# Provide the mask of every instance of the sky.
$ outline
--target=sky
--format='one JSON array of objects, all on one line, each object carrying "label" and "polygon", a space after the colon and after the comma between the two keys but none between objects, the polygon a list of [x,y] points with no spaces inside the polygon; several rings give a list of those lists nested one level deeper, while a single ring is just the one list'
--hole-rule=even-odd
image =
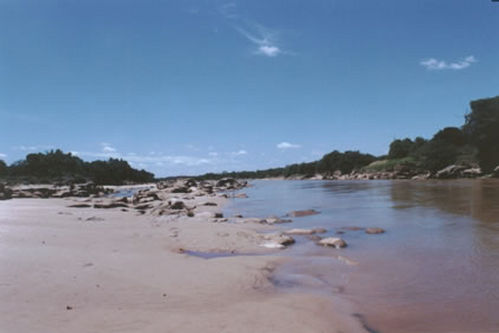
[{"label": "sky", "polygon": [[499,3],[488,0],[306,0],[178,0],[0,0],[0,158],[11,164],[30,153],[59,148],[87,160],[123,158],[133,166],[154,172],[157,176],[190,175],[212,172],[262,169],[318,159],[332,150],[356,150],[377,155],[386,154],[392,139],[422,136],[428,138],[445,126],[462,126],[471,100],[499,95]]}]

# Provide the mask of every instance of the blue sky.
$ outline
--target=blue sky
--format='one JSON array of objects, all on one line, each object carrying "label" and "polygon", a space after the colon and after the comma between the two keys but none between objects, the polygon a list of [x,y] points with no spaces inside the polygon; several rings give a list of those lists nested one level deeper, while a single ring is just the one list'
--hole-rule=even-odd
[{"label": "blue sky", "polygon": [[383,155],[394,138],[423,136],[430,137],[441,127],[462,125],[470,100],[499,95],[499,3],[488,0],[382,0],[288,0],[246,1],[191,0],[175,1],[85,0],[0,0],[0,157],[9,163],[23,158],[27,153],[57,148],[74,152],[86,160],[122,157],[136,167],[145,168],[160,176],[229,170],[260,169],[313,160],[332,150],[357,150]]}]

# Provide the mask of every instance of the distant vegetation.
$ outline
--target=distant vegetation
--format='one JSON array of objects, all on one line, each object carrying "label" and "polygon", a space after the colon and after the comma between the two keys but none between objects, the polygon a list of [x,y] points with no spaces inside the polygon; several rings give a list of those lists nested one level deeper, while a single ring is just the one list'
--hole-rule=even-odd
[{"label": "distant vegetation", "polygon": [[[471,112],[465,116],[465,124],[461,127],[447,127],[439,131],[430,139],[420,137],[414,138],[397,139],[390,143],[388,155],[377,157],[357,151],[348,151],[344,152],[334,151],[323,156],[320,160],[306,163],[292,164],[284,167],[253,171],[209,173],[196,178],[202,179],[216,179],[224,177],[249,178],[289,177],[298,176],[302,178],[312,177],[318,174],[328,177],[340,174],[348,174],[352,172],[388,172],[396,170],[411,170],[407,174],[430,173],[434,174],[447,166],[455,164],[472,168],[480,166],[483,173],[491,173],[499,164],[499,96],[497,97],[477,100],[470,103]],[[43,180],[50,181],[78,181],[91,180],[99,184],[115,184],[152,182],[155,175],[146,171],[133,169],[125,160],[111,159],[104,161],[85,162],[76,156],[57,150],[44,153],[30,154],[23,160],[8,166],[0,159],[0,178],[39,182]]]},{"label": "distant vegetation", "polygon": [[97,184],[116,185],[120,185],[126,183],[141,183],[154,181],[154,175],[144,170],[137,170],[133,168],[124,160],[112,158],[106,161],[85,162],[78,157],[74,156],[70,153],[64,153],[60,150],[55,150],[44,153],[28,154],[25,159],[14,163],[8,167],[3,161],[0,161],[0,178],[12,181],[21,182],[39,183],[46,182],[64,182],[62,183],[93,181]]},{"label": "distant vegetation", "polygon": [[469,167],[480,166],[483,172],[490,173],[499,165],[499,97],[483,99],[470,102],[471,112],[465,116],[465,123],[461,128],[455,127],[447,127],[439,131],[430,139],[419,137],[412,139],[408,138],[395,140],[390,144],[388,155],[376,157],[369,154],[364,154],[357,151],[350,151],[342,152],[334,151],[325,155],[319,161],[289,165],[285,167],[255,171],[227,172],[217,174],[211,173],[200,176],[202,179],[227,177],[258,178],[301,176],[305,178],[320,174],[324,176],[330,176],[336,173],[347,174],[353,171],[364,172],[388,172],[403,168],[411,170],[415,173],[435,172],[453,164],[464,165]]}]

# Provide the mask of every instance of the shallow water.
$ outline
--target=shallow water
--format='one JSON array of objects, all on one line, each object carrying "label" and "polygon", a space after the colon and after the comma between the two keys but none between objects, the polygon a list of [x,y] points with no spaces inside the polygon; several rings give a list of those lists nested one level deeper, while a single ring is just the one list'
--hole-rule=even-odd
[{"label": "shallow water", "polygon": [[382,227],[387,232],[380,235],[368,235],[361,231],[347,231],[339,236],[346,240],[349,246],[340,250],[319,247],[305,237],[296,236],[297,244],[281,252],[295,258],[276,272],[275,283],[285,289],[305,288],[312,292],[329,295],[346,300],[352,305],[352,313],[362,313],[363,319],[374,331],[383,332],[499,332],[499,182],[495,180],[455,180],[445,181],[253,181],[253,186],[244,190],[250,197],[246,199],[234,199],[224,213],[228,215],[239,214],[250,217],[282,216],[291,210],[316,209],[322,214],[292,219],[293,223],[280,225],[280,229],[320,227],[328,228],[328,234],[322,236],[334,235],[343,227]]}]

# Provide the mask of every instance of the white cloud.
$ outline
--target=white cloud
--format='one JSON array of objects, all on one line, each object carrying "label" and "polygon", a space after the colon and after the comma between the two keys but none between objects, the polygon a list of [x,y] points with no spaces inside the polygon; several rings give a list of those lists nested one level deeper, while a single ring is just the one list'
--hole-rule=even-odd
[{"label": "white cloud", "polygon": [[253,53],[257,55],[261,55],[269,57],[275,57],[281,54],[285,53],[277,44],[277,33],[259,24],[254,23],[250,27],[252,32],[249,31],[240,27],[236,28],[239,33],[245,37],[251,42],[257,46],[257,49]]},{"label": "white cloud", "polygon": [[50,145],[42,145],[28,146],[20,145],[22,146],[17,146],[13,147],[14,150],[27,151],[38,151],[54,149],[54,147]]},{"label": "white cloud", "polygon": [[108,154],[115,153],[117,151],[111,144],[103,142],[102,144],[101,142],[101,149],[103,153],[110,153]]},{"label": "white cloud", "polygon": [[218,152],[209,152],[208,155],[212,157],[217,157],[219,155]]},{"label": "white cloud", "polygon": [[5,158],[8,156],[6,154],[2,153],[0,153],[0,158]]},{"label": "white cloud", "polygon": [[278,144],[277,143],[277,148],[280,149],[292,149],[301,148],[301,145],[297,144],[293,144],[288,142],[282,142]]},{"label": "white cloud", "polygon": [[278,55],[282,52],[278,47],[269,45],[263,45],[261,46],[260,46],[257,52],[257,54],[262,54],[270,57],[274,57]]},{"label": "white cloud", "polygon": [[430,58],[422,61],[419,64],[429,70],[461,70],[470,67],[473,63],[477,62],[476,58],[472,55],[458,61],[449,63],[443,60],[438,60],[434,58]]},{"label": "white cloud", "polygon": [[231,154],[237,156],[242,155],[246,155],[247,153],[247,151],[245,150],[240,150],[235,152],[234,152]]}]

